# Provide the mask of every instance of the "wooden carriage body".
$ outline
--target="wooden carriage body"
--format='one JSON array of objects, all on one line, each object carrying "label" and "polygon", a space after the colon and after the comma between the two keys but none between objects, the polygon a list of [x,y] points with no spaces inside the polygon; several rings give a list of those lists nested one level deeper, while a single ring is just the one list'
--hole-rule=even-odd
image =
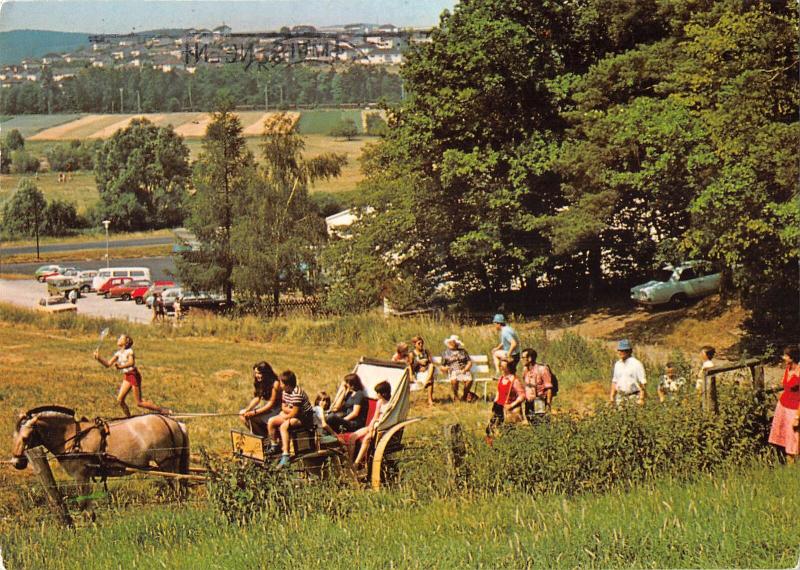
[{"label": "wooden carriage body", "polygon": [[[377,426],[377,437],[373,439],[368,462],[368,477],[372,489],[378,489],[395,466],[392,456],[402,448],[404,428],[420,419],[409,419],[411,372],[407,365],[362,357],[352,371],[361,378],[370,406],[367,422],[371,421],[376,409],[377,397],[374,388],[379,382],[386,381],[393,387],[388,410]],[[345,463],[352,470],[346,450],[351,434],[341,434],[339,438],[302,428],[290,431],[295,462],[301,462],[305,467],[313,468],[334,458],[340,464]],[[269,439],[233,429],[231,436],[233,455],[263,464],[276,459],[268,454]]]}]

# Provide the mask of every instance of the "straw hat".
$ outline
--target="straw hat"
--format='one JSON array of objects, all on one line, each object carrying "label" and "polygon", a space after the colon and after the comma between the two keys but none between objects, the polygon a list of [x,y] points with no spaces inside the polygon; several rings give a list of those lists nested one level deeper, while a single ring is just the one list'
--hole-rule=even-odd
[{"label": "straw hat", "polygon": [[463,344],[462,342],[457,335],[454,334],[444,340],[445,347],[446,345],[447,347],[449,342],[454,342],[458,348],[463,348]]}]

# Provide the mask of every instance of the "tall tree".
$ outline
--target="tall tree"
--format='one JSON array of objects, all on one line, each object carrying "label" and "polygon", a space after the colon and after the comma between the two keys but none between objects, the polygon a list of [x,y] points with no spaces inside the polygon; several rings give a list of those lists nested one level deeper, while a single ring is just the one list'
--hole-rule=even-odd
[{"label": "tall tree", "polygon": [[234,267],[240,262],[232,244],[233,229],[243,212],[242,208],[248,188],[255,184],[255,165],[252,153],[247,149],[240,120],[227,106],[222,106],[218,111],[214,112],[203,139],[202,150],[193,168],[193,186],[195,191],[188,202],[190,213],[186,225],[197,237],[201,244],[200,249],[184,254],[176,263],[179,276],[188,287],[195,290],[223,291],[229,304],[232,299]]},{"label": "tall tree", "polygon": [[36,241],[37,260],[40,256],[39,245],[39,238],[45,218],[46,201],[42,193],[31,179],[25,178],[20,181],[18,188],[12,197],[5,205],[3,211],[3,230],[11,235],[18,235],[35,237]]},{"label": "tall tree", "polygon": [[303,158],[304,141],[296,130],[296,123],[284,113],[269,118],[265,123],[262,141],[262,160],[258,178],[248,187],[243,199],[241,215],[235,222],[232,236],[238,262],[233,270],[233,280],[239,290],[255,296],[270,295],[275,306],[279,303],[281,293],[292,288],[309,292],[314,282],[318,254],[317,247],[325,238],[325,223],[308,197],[308,187],[313,181],[338,176],[347,160],[345,156],[332,153],[327,153],[311,158]]},{"label": "tall tree", "polygon": [[134,119],[129,126],[115,133],[96,154],[95,175],[100,196],[98,215],[110,220],[115,228],[126,230],[134,230],[176,226],[183,221],[183,201],[190,173],[188,162],[189,151],[183,140],[171,127],[157,127],[146,119]]}]

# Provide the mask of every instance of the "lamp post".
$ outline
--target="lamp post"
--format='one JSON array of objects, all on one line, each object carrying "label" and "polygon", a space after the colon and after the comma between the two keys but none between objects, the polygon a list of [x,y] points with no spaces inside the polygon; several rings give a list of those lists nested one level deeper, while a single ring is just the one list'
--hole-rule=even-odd
[{"label": "lamp post", "polygon": [[106,234],[106,253],[107,269],[110,265],[109,252],[109,230],[110,220],[103,220],[102,223],[104,225]]}]

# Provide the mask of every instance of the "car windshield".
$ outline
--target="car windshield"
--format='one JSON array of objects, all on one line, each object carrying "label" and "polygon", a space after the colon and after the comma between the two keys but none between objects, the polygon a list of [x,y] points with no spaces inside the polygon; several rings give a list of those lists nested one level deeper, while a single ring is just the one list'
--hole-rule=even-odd
[{"label": "car windshield", "polygon": [[674,272],[672,269],[662,269],[657,276],[657,281],[667,282],[671,280]]}]

